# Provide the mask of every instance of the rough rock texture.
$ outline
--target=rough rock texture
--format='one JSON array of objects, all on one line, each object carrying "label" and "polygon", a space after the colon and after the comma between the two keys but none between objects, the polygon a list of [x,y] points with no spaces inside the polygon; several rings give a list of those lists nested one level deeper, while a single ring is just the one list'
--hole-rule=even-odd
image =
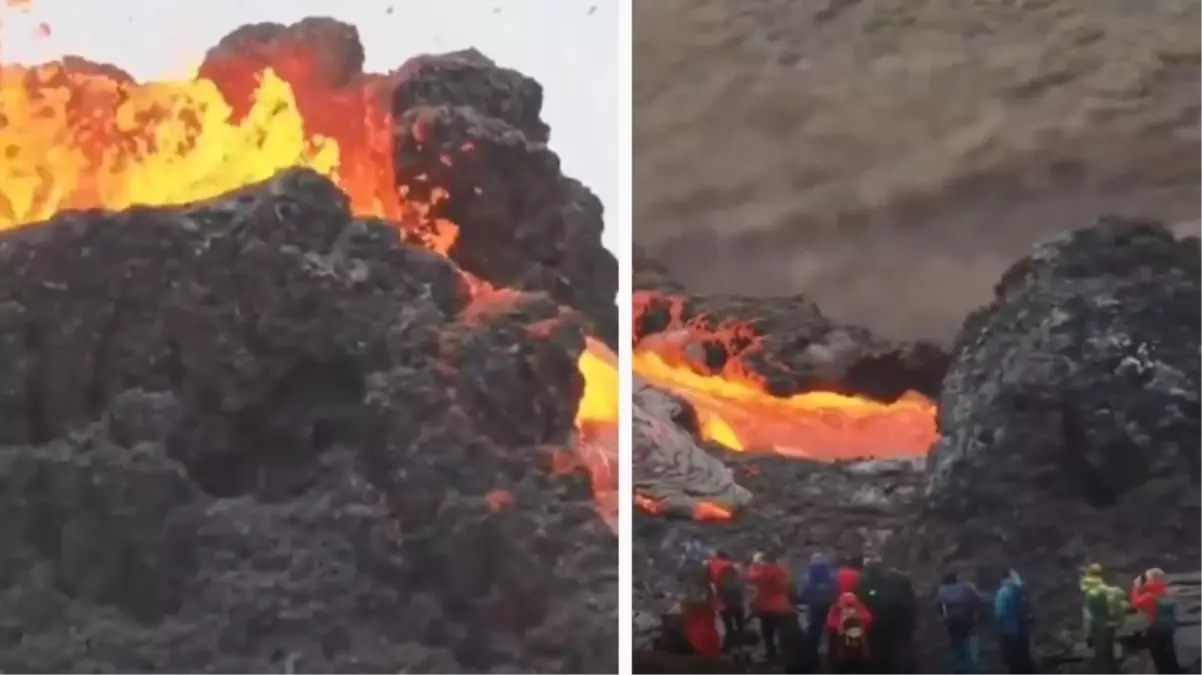
[{"label": "rough rock texture", "polygon": [[947,355],[941,348],[926,342],[904,343],[881,339],[862,327],[841,324],[826,317],[812,301],[802,296],[763,298],[728,295],[695,295],[682,290],[654,261],[644,255],[635,259],[637,280],[647,286],[636,286],[633,332],[638,343],[664,333],[675,341],[685,340],[683,355],[701,372],[720,372],[732,359],[762,378],[770,392],[781,397],[809,391],[828,391],[866,396],[892,402],[910,389],[934,398],[946,367]]},{"label": "rough rock texture", "polygon": [[[297,98],[353,85],[380,92],[382,104],[390,107],[395,123],[394,171],[397,186],[432,205],[430,217],[451,219],[461,230],[449,256],[465,270],[498,286],[549,293],[558,303],[581,310],[591,323],[591,333],[615,347],[617,336],[617,262],[601,243],[603,205],[586,186],[561,174],[558,156],[546,147],[550,129],[540,118],[543,99],[541,84],[523,74],[499,66],[476,50],[417,56],[386,76],[362,73],[364,53],[355,27],[329,18],[309,18],[288,26],[272,23],[243,26],[226,37],[207,54],[200,73],[219,82],[235,110],[245,109],[260,69],[271,66],[287,81],[319,82],[326,88],[297,87]],[[430,199],[434,187],[451,195],[449,200]],[[322,121],[345,126],[344,119]]]},{"label": "rough rock texture", "polygon": [[708,453],[693,434],[697,431],[695,416],[687,403],[636,378],[632,404],[632,457],[635,494],[652,501],[663,515],[690,517],[701,503],[708,502],[734,512],[748,505],[753,495],[736,482],[732,473],[721,460]]},{"label": "rough rock texture", "polygon": [[1115,505],[1141,484],[1168,479],[1187,493],[1199,480],[1199,362],[1200,266],[1198,238],[1179,241],[1155,222],[1104,218],[1098,225],[1048,241],[1010,269],[997,286],[995,301],[969,318],[954,347],[953,360],[940,395],[940,442],[932,449],[932,504],[952,508],[1013,500],[1014,481],[1027,482],[1045,466],[1058,469],[1036,484],[1060,498],[1079,499],[1099,508]]},{"label": "rough rock texture", "polygon": [[1078,627],[1076,582],[1081,564],[1094,559],[1111,571],[1111,581],[1125,586],[1139,572],[1154,565],[1172,571],[1197,570],[1202,559],[1199,537],[1199,385],[1200,260],[1198,239],[1179,240],[1152,221],[1106,218],[1096,226],[1053,239],[1013,266],[998,284],[994,302],[969,318],[957,341],[939,402],[941,438],[931,453],[927,510],[899,544],[899,564],[923,569],[943,560],[991,584],[1005,565],[1014,565],[1031,579],[1045,632]]},{"label": "rough rock texture", "polygon": [[438,255],[401,243],[393,224],[350,219],[345,199],[330,182],[306,171],[288,171],[263,184],[188,207],[75,212],[0,237],[0,494],[5,516],[0,527],[0,668],[7,672],[497,672],[616,672],[616,541],[595,513],[586,473],[554,473],[546,449],[568,445],[583,381],[575,364],[584,343],[581,322],[544,295],[508,293],[471,305],[458,270]]},{"label": "rough rock texture", "polygon": [[206,53],[198,74],[214,81],[233,84],[232,75],[246,78],[246,87],[231,87],[248,92],[258,72],[265,68],[273,68],[285,79],[294,72],[304,69],[306,79],[333,88],[345,86],[362,75],[365,55],[357,30],[353,25],[323,17],[309,17],[290,25],[268,22],[241,26],[225,36]]},{"label": "rough rock texture", "polygon": [[617,345],[617,262],[601,243],[603,205],[581,182],[562,176],[558,156],[547,147],[548,129],[539,117],[543,94],[539,83],[512,70],[499,68],[482,54],[472,50],[431,57],[418,57],[402,67],[393,107],[397,123],[395,158],[398,185],[423,198],[434,187],[447,191],[452,198],[435,204],[431,213],[461,225],[458,240],[450,255],[462,268],[499,286],[545,292],[562,304],[580,309],[591,321],[592,332],[613,347]]},{"label": "rough rock texture", "polygon": [[1011,262],[1026,254],[1036,240],[1101,213],[1122,211],[1197,224],[1202,182],[1199,154],[1200,6],[1196,0],[1164,0],[1134,4],[1126,0],[743,0],[636,0],[633,4],[633,235],[695,292],[755,295],[808,294],[832,319],[862,325],[888,338],[952,340],[966,314],[989,301],[992,286]]}]

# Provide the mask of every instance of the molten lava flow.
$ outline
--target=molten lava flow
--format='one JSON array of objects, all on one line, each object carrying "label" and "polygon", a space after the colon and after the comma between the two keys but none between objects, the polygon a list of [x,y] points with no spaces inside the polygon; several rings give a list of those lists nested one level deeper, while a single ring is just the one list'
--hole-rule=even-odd
[{"label": "molten lava flow", "polygon": [[[459,234],[455,224],[431,217],[431,207],[450,196],[437,188],[430,191],[432,203],[410,199],[406,188],[397,189],[393,164],[392,82],[385,76],[360,75],[340,88],[322,83],[320,55],[294,51],[273,70],[227,55],[205,65],[214,78],[137,84],[119,69],[74,59],[32,67],[1,66],[0,75],[0,231],[45,220],[62,210],[95,208],[120,209],[135,205],[170,205],[203,200],[269,177],[285,167],[304,166],[330,177],[348,195],[355,215],[382,217],[396,222],[415,240],[446,256]],[[579,365],[588,385],[578,418],[585,462],[591,470],[600,501],[610,500],[616,518],[616,364],[606,348],[591,342]],[[487,282],[465,274],[469,287],[482,295],[493,290]],[[471,154],[475,147],[465,142],[458,152]],[[453,165],[454,157],[443,155],[443,164]]]},{"label": "molten lava flow", "polygon": [[[456,230],[451,222],[429,219],[430,204],[403,199],[392,182],[392,120],[382,79],[365,77],[354,86],[337,89],[299,86],[267,68],[257,74],[249,91],[237,91],[241,78],[228,85],[201,78],[171,82],[135,83],[115,69],[72,61],[31,67],[5,66],[0,70],[0,143],[6,161],[0,167],[0,230],[46,219],[61,210],[97,207],[119,209],[134,205],[170,205],[205,199],[267,178],[286,166],[305,166],[332,178],[349,197],[355,215],[377,216],[399,221],[433,249],[445,254],[454,242]],[[235,108],[226,98],[247,102]],[[447,198],[445,192],[435,192],[435,200]]]},{"label": "molten lava flow", "polygon": [[[705,330],[696,323],[681,322],[677,306],[671,330],[642,339],[633,351],[634,372],[651,384],[673,392],[689,401],[696,411],[702,437],[736,451],[763,450],[803,458],[826,460],[914,456],[925,454],[936,437],[934,403],[914,391],[889,404],[865,398],[826,392],[804,393],[785,398],[770,394],[764,382],[736,357],[759,347],[754,332],[747,326],[730,326],[720,332],[704,331],[706,341],[722,342],[732,357],[721,372],[710,372],[696,354],[699,332]],[[636,317],[648,299],[645,294],[636,298]]]},{"label": "molten lava flow", "polygon": [[585,380],[585,390],[577,411],[576,424],[579,436],[578,445],[580,457],[589,469],[600,513],[609,525],[616,530],[618,513],[618,451],[619,383],[616,357],[604,344],[590,338],[579,360],[579,368]]},{"label": "molten lava flow", "polygon": [[[735,514],[730,510],[720,505],[704,500],[700,500],[693,505],[691,519],[706,522],[722,522],[732,520]],[[661,502],[651,497],[636,493],[633,498],[635,506],[652,514],[663,514],[668,510]]]}]

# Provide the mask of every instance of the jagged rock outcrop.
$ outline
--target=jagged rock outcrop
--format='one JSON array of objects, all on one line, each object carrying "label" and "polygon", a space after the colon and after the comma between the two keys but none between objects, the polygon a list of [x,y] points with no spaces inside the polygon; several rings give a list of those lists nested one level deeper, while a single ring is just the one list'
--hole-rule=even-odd
[{"label": "jagged rock outcrop", "polygon": [[997,285],[995,301],[968,318],[954,348],[939,402],[940,439],[931,452],[925,512],[898,542],[897,564],[912,570],[954,565],[991,589],[1007,565],[1016,567],[1029,579],[1040,618],[1038,642],[1052,644],[1079,626],[1077,583],[1080,566],[1089,560],[1103,563],[1111,583],[1126,587],[1135,575],[1153,565],[1171,571],[1197,570],[1202,554],[1199,538],[1199,385],[1200,256],[1197,238],[1178,239],[1156,222],[1122,218],[1102,218],[1097,225],[1050,240],[1012,267]]},{"label": "jagged rock outcrop", "polygon": [[[531,78],[498,66],[478,52],[471,50],[442,55],[418,57],[402,67],[400,81],[393,96],[393,113],[396,119],[395,162],[397,184],[416,197],[432,202],[431,214],[459,224],[458,238],[449,255],[462,268],[492,283],[511,288],[546,292],[561,304],[579,309],[591,322],[591,332],[614,348],[617,343],[617,262],[601,244],[603,206],[597,197],[578,181],[562,175],[558,156],[547,147],[548,128],[540,119],[542,87]],[[431,189],[444,190],[451,196],[447,200],[429,199]]]},{"label": "jagged rock outcrop", "polygon": [[[247,109],[263,68],[270,67],[286,81],[304,83],[294,91],[302,102],[340,90],[353,100],[373,95],[395,120],[392,157],[397,187],[428,205],[430,219],[448,219],[458,226],[458,236],[448,255],[463,269],[497,286],[549,293],[558,303],[578,309],[590,320],[592,333],[614,347],[617,339],[617,262],[601,243],[603,205],[585,185],[561,174],[558,156],[546,146],[551,132],[541,117],[542,85],[524,74],[500,66],[474,49],[412,58],[389,74],[363,73],[364,52],[356,27],[328,18],[308,18],[291,25],[266,23],[243,26],[222,39],[206,56],[199,73],[219,83],[236,116]],[[321,111],[331,108],[319,98],[305,108],[317,112],[306,122],[316,133],[331,125],[348,134],[347,120]],[[364,138],[362,146],[379,142]]]},{"label": "jagged rock outcrop", "polygon": [[1107,220],[1041,245],[1029,257],[1014,265],[997,285],[995,301],[969,318],[958,339],[940,397],[940,442],[932,449],[932,503],[949,507],[1012,500],[1015,484],[1064,499],[1078,499],[1098,508],[1113,506],[1139,486],[1164,480],[1197,486],[1199,474],[1199,332],[1200,264],[1197,238],[1180,241],[1154,222]]},{"label": "jagged rock outcrop", "polygon": [[568,448],[583,381],[576,364],[584,344],[583,323],[543,294],[510,293],[475,304],[457,267],[436,253],[402,243],[395,224],[351,218],[345,197],[328,181],[309,171],[295,170],[206,202],[176,207],[62,213],[50,221],[0,235],[0,500],[5,514],[0,531],[0,669],[9,672],[472,672],[616,672],[617,543],[596,513],[586,471],[555,472],[546,448]]}]

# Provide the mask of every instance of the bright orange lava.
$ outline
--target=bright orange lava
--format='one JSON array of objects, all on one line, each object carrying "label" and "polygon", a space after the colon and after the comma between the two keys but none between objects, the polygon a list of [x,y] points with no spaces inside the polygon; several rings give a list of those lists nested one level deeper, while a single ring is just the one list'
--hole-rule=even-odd
[{"label": "bright orange lava", "polygon": [[[754,333],[746,326],[727,327],[723,335],[700,326],[696,318],[689,322],[680,319],[681,308],[676,305],[671,329],[643,339],[636,345],[632,359],[635,372],[647,382],[682,396],[696,409],[702,437],[737,451],[768,451],[795,457],[823,460],[917,456],[925,454],[936,438],[935,403],[912,391],[893,403],[882,403],[865,398],[826,392],[810,392],[782,398],[771,394],[760,378],[742,366],[738,358],[729,359],[721,372],[710,372],[689,353],[698,337],[726,342],[729,353],[744,354],[757,347]],[[636,317],[645,310],[651,296],[636,293]]]},{"label": "bright orange lava", "polygon": [[[272,70],[227,57],[205,65],[217,77],[136,84],[119,71],[77,60],[30,67],[0,66],[0,231],[44,220],[65,209],[124,208],[133,205],[172,205],[209,198],[249,183],[265,180],[283,168],[302,165],[332,178],[348,196],[355,215],[384,217],[399,223],[413,238],[446,255],[459,233],[454,223],[429,216],[432,204],[414,200],[394,185],[391,82],[387,76],[362,75],[339,89],[320,83],[318,56],[295,51]],[[578,417],[585,456],[601,501],[616,500],[616,364],[601,343],[591,342],[579,361],[587,386]],[[434,202],[451,197],[445,191],[430,190]],[[473,289],[488,285],[469,277]],[[453,164],[455,157],[443,155],[443,164]],[[474,152],[466,142],[458,152]]]},{"label": "bright orange lava", "polygon": [[576,424],[579,436],[578,445],[581,458],[589,469],[600,514],[616,532],[618,512],[618,447],[619,383],[616,357],[606,345],[590,338],[579,362],[579,368],[585,380],[585,391],[577,411]]}]

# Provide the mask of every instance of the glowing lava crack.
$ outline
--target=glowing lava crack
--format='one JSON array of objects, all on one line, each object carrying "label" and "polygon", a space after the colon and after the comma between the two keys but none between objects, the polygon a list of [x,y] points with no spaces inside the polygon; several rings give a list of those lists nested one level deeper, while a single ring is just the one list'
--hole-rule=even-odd
[{"label": "glowing lava crack", "polygon": [[[701,439],[737,452],[760,452],[821,461],[925,456],[937,437],[935,396],[948,356],[934,345],[889,343],[861,328],[839,325],[823,316],[814,304],[802,297],[758,298],[689,295],[646,258],[636,254],[636,284],[642,287],[634,293],[635,342],[632,362],[637,377],[648,386],[673,395],[690,409],[684,425]],[[664,444],[659,450],[635,449],[648,456],[636,465],[636,505],[655,513],[688,513],[699,520],[723,520],[750,499],[726,471],[712,463],[686,440],[672,437],[655,418],[657,405],[646,404],[647,445]]]}]

